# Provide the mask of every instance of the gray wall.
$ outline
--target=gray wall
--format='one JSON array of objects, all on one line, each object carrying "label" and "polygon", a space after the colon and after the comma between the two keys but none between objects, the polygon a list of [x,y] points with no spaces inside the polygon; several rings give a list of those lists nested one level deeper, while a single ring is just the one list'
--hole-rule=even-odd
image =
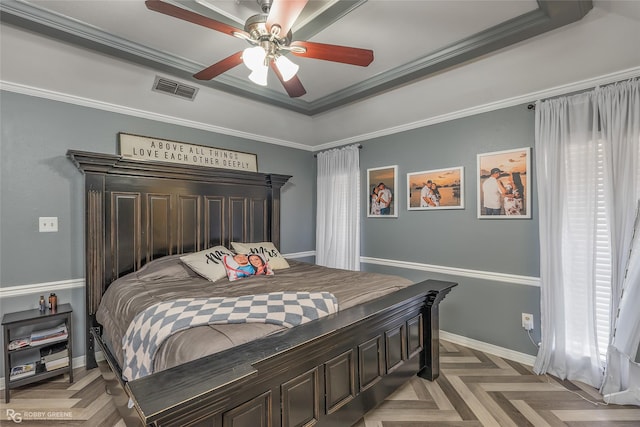
[{"label": "gray wall", "polygon": [[[362,270],[395,273],[416,281],[434,277],[460,283],[442,303],[441,330],[531,355],[537,352],[521,325],[521,312],[532,313],[535,320],[534,339],[539,340],[539,287],[483,279],[483,272],[539,278],[539,243],[535,175],[532,180],[532,219],[493,220],[477,218],[477,154],[534,146],[534,113],[523,105],[477,115],[370,140],[363,143],[360,160],[363,188],[367,185],[367,168],[398,165],[398,181],[395,193],[398,203],[398,218],[366,218],[366,208],[362,219],[361,256],[477,271],[479,276],[474,278],[363,263]],[[464,166],[465,208],[457,210],[407,211],[406,173]],[[367,206],[367,191],[362,196],[362,206]],[[534,154],[532,149],[532,170]]]},{"label": "gray wall", "polygon": [[[292,179],[282,189],[282,229],[281,252],[288,253],[313,251],[315,247],[315,161],[313,153],[175,125],[3,91],[0,95],[0,241],[0,287],[4,288],[80,279],[84,278],[83,201],[84,177],[65,155],[68,149],[117,154],[117,132],[124,132],[248,152],[257,154],[259,171],[292,175]],[[57,291],[60,303],[71,302],[75,308],[75,356],[84,354],[83,326],[84,306],[84,290],[76,287],[68,290]],[[23,295],[0,298],[0,307],[3,313],[35,308],[42,290],[33,291],[27,286]],[[59,233],[38,233],[39,216],[58,216]]]},{"label": "gray wall", "polygon": [[[363,269],[398,274],[416,281],[432,278],[451,280],[460,283],[442,303],[441,328],[445,331],[528,354],[535,354],[535,348],[520,325],[520,312],[532,313],[535,317],[534,339],[539,340],[539,287],[482,279],[482,271],[535,277],[539,276],[537,207],[535,181],[532,189],[533,219],[505,220],[476,219],[476,153],[533,146],[533,113],[523,105],[365,141],[361,153],[362,183],[362,206],[367,206],[366,169],[398,164],[398,219],[367,218],[363,211],[361,256],[480,271],[480,277],[474,278],[363,263]],[[315,162],[312,153],[165,123],[2,91],[0,98],[0,287],[5,288],[25,285],[25,294],[0,298],[0,309],[4,312],[35,308],[41,291],[29,289],[30,285],[84,278],[82,175],[64,155],[68,149],[110,153],[117,153],[117,132],[124,132],[256,153],[260,171],[294,175],[283,191],[282,224],[282,253],[315,251]],[[465,210],[406,211],[406,173],[464,165],[465,171]],[[71,302],[75,308],[75,356],[84,354],[84,293],[81,287],[57,291],[60,302]],[[38,216],[58,216],[59,233],[37,233]]]}]

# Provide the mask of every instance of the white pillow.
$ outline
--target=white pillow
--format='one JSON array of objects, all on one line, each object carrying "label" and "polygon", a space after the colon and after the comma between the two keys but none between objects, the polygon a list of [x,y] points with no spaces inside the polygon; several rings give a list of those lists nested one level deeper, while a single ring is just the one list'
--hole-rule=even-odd
[{"label": "white pillow", "polygon": [[272,242],[248,243],[231,242],[233,250],[239,253],[247,254],[256,253],[264,256],[266,259],[269,265],[273,270],[289,268],[289,265],[285,258],[281,255]]},{"label": "white pillow", "polygon": [[215,246],[202,251],[180,257],[181,261],[187,265],[196,272],[202,276],[213,282],[228,276],[223,262],[223,258],[226,254],[233,256],[235,254],[224,246]]}]

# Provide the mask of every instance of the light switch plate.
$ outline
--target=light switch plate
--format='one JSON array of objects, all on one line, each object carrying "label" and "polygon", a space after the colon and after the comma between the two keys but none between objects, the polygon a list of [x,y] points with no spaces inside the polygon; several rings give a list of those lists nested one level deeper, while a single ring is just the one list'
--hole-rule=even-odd
[{"label": "light switch plate", "polygon": [[58,217],[39,217],[39,232],[57,232],[58,230]]}]

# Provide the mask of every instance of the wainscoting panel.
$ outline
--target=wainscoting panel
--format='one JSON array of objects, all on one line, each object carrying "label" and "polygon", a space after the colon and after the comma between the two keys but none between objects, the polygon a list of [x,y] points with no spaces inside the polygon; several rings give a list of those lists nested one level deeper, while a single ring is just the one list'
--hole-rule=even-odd
[{"label": "wainscoting panel", "polygon": [[222,427],[271,427],[271,393],[268,392],[249,401],[238,407],[223,414],[222,419]]},{"label": "wainscoting panel", "polygon": [[358,346],[360,391],[363,391],[377,382],[381,377],[383,370],[382,371],[381,337],[378,336]]},{"label": "wainscoting panel", "polygon": [[281,398],[282,406],[282,427],[293,427],[312,426],[318,421],[319,415],[319,406],[320,394],[318,377],[319,375],[318,368],[315,368],[282,385],[282,394]]},{"label": "wainscoting panel", "polygon": [[335,412],[342,406],[355,398],[356,391],[355,384],[355,375],[354,352],[351,350],[336,357],[325,364],[325,409],[328,414]]}]

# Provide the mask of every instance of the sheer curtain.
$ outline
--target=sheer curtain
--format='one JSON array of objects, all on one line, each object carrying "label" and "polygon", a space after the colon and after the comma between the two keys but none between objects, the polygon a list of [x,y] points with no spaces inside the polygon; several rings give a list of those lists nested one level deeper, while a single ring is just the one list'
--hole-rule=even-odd
[{"label": "sheer curtain", "polygon": [[634,236],[632,247],[623,286],[624,291],[619,306],[619,315],[616,321],[616,327],[614,337],[607,356],[606,376],[601,390],[604,395],[604,401],[611,403],[640,405],[640,363],[636,363],[633,359],[640,344],[640,315],[638,315],[640,298],[640,201],[638,206]]},{"label": "sheer curtain", "polygon": [[613,323],[611,344],[608,348],[606,374],[602,391],[608,401],[619,403],[632,403],[640,405],[640,365],[634,362],[640,340],[640,253],[637,223],[637,201],[640,197],[640,81],[636,80],[601,89],[598,93],[598,104],[605,140],[612,142],[607,146],[611,160],[613,189],[607,203],[611,207],[612,259],[612,309]]},{"label": "sheer curtain", "polygon": [[357,145],[325,151],[317,154],[317,207],[316,230],[316,263],[325,266],[359,271],[360,267],[360,185],[359,150]]},{"label": "sheer curtain", "polygon": [[[640,114],[637,79],[573,96],[539,102],[536,108],[536,166],[540,213],[542,341],[534,369],[538,373],[548,372],[563,378],[581,381],[598,388],[603,384],[606,358],[612,355],[612,333],[624,317],[625,325],[636,323],[627,336],[636,338],[640,333],[637,326],[640,313],[636,306],[623,312],[622,288],[630,249],[637,200],[640,196]],[[620,384],[626,384],[623,372],[610,370],[607,376],[618,377]],[[625,286],[631,288],[639,286],[628,282]],[[634,358],[637,342],[636,347],[627,359]],[[618,318],[611,314],[621,310]]]}]

